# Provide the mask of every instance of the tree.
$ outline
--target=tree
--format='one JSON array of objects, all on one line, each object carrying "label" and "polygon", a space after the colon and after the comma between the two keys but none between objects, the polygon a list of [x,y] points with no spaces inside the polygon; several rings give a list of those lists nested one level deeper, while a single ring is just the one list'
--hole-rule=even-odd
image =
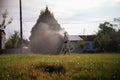
[{"label": "tree", "polygon": [[78,47],[83,50],[85,43],[85,41],[84,40],[80,40],[79,42],[78,40]]},{"label": "tree", "polygon": [[100,33],[107,34],[105,33],[110,34],[116,31],[115,30],[114,28],[113,30],[113,24],[112,24],[108,22],[104,22],[104,23],[99,25],[100,31],[99,29],[98,34],[102,34]]},{"label": "tree", "polygon": [[119,47],[120,41],[120,37],[119,39],[120,34],[119,31],[118,31],[113,28],[113,24],[112,24],[108,22],[104,22],[103,24],[100,24],[99,28],[101,29],[99,30],[95,39],[95,46],[100,49],[106,51],[117,51]]},{"label": "tree", "polygon": [[9,20],[7,20],[8,15],[8,11],[6,9],[5,11],[2,15],[2,21],[0,25],[0,29],[2,29],[2,30],[6,28],[6,26],[10,24],[11,22],[12,24],[13,18],[9,18]]},{"label": "tree", "polygon": [[105,34],[102,33],[98,35],[97,36],[95,40],[95,44],[96,42],[95,46],[101,49],[106,51],[107,50],[109,49],[110,42],[112,41],[109,34],[105,33]]},{"label": "tree", "polygon": [[6,48],[17,48],[19,40],[20,39],[19,32],[15,31],[14,30],[14,34],[10,37],[6,43]]},{"label": "tree", "polygon": [[[11,18],[9,19],[7,18],[8,17],[8,13],[6,9],[5,12],[2,14],[2,22],[0,23],[0,52],[3,52],[4,49],[5,49],[5,36],[6,35],[4,30],[8,24],[9,25],[10,23],[12,23],[12,20],[14,20]],[[8,19],[8,20],[7,19]]]}]

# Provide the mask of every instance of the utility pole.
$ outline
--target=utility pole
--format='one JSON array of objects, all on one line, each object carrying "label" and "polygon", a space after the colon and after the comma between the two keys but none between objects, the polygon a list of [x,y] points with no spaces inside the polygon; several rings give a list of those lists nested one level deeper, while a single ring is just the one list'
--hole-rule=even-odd
[{"label": "utility pole", "polygon": [[22,50],[23,44],[23,36],[22,23],[22,2],[23,1],[19,0],[19,4],[20,12],[20,41],[21,39],[20,43],[21,41],[20,46]]}]

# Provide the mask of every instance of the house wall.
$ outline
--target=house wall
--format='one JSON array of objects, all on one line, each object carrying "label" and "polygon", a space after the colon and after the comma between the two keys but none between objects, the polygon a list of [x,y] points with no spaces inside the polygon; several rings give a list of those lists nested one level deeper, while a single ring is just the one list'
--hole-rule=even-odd
[{"label": "house wall", "polygon": [[86,41],[84,47],[84,51],[94,51],[95,50],[94,43],[93,41]]}]

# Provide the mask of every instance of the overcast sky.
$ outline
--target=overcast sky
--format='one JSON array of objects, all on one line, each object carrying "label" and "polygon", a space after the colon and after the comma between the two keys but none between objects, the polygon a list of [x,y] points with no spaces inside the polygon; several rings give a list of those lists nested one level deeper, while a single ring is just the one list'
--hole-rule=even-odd
[{"label": "overcast sky", "polygon": [[[29,38],[31,29],[34,25],[40,14],[40,11],[45,9],[46,6],[48,6],[49,10],[53,13],[58,22],[61,26],[63,28],[70,34],[72,35],[76,35],[90,34],[88,35],[94,34],[98,31],[99,27],[98,29],[99,24],[105,21],[113,21],[113,18],[117,18],[120,17],[120,0],[22,0],[23,19],[23,34],[24,38]],[[10,17],[13,17],[13,23],[10,24],[6,29],[7,37],[12,34],[14,30],[18,30],[19,32],[19,0],[0,0],[0,15],[7,9]]]}]

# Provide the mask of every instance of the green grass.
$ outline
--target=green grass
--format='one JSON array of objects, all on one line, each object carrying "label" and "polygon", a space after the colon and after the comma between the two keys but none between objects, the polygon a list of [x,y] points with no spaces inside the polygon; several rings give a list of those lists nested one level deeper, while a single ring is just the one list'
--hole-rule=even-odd
[{"label": "green grass", "polygon": [[0,80],[120,80],[120,54],[109,54],[105,53],[107,54],[80,54],[62,55],[48,55],[30,54],[14,54],[0,55]]}]

